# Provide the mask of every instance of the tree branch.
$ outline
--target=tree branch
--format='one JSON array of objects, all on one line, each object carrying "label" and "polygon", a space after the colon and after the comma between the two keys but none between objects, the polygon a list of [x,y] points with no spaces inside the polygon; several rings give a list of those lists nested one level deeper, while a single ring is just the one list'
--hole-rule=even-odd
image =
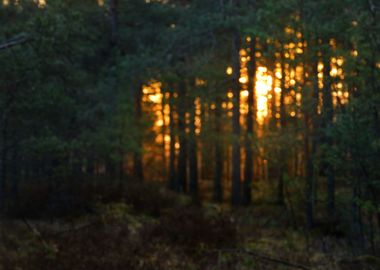
[{"label": "tree branch", "polygon": [[23,44],[31,40],[32,39],[28,36],[22,35],[24,36],[19,36],[10,40],[5,42],[5,43],[0,44],[0,50],[8,49],[9,48],[19,45]]}]

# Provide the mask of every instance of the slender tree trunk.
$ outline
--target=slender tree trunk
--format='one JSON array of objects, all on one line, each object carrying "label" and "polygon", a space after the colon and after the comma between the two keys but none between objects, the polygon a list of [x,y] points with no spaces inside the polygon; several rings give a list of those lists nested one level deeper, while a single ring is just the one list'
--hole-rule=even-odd
[{"label": "slender tree trunk", "polygon": [[165,115],[165,106],[167,105],[167,101],[166,94],[167,93],[163,92],[163,97],[161,107],[161,116],[163,121],[161,130],[162,140],[162,165],[163,163],[162,175],[163,179],[167,179],[168,175],[167,170],[167,163],[166,150],[166,146],[167,142],[165,140],[167,125]]},{"label": "slender tree trunk", "polygon": [[254,122],[256,110],[255,107],[255,88],[256,66],[255,53],[256,51],[255,44],[256,46],[255,37],[252,37],[250,45],[250,58],[251,60],[248,65],[248,74],[249,78],[248,91],[248,100],[247,127],[247,131],[245,141],[245,150],[246,156],[245,163],[243,193],[243,204],[247,205],[251,203],[252,198],[252,182],[254,174],[254,166],[253,157],[252,142],[255,134],[254,129]]},{"label": "slender tree trunk", "polygon": [[134,104],[135,124],[137,129],[138,129],[136,141],[137,141],[138,149],[134,151],[134,157],[133,155],[134,165],[134,175],[135,179],[141,182],[144,180],[143,169],[143,162],[142,158],[143,158],[142,154],[143,146],[142,134],[143,132],[141,124],[142,118],[142,88],[140,85],[137,89],[137,91],[134,96]]},{"label": "slender tree trunk", "polygon": [[239,81],[240,75],[240,56],[239,52],[241,47],[241,42],[240,37],[238,31],[234,31],[233,36],[232,44],[233,68],[232,83],[233,95],[233,106],[232,129],[233,134],[232,153],[232,180],[231,197],[231,201],[232,205],[239,205],[241,202],[241,169],[240,136],[240,85]]},{"label": "slender tree trunk", "polygon": [[219,97],[218,97],[216,101],[215,116],[215,132],[217,136],[215,140],[214,147],[215,164],[214,169],[214,187],[213,198],[215,202],[222,202],[223,200],[223,186],[222,182],[223,174],[223,153],[221,140],[220,135],[222,131],[221,126],[221,101]]},{"label": "slender tree trunk", "polygon": [[[286,121],[287,115],[286,117],[285,102],[285,96],[287,91],[285,81],[285,55],[284,48],[282,48],[281,57],[281,83],[280,106],[280,126],[281,134],[284,135],[286,125]],[[283,205],[284,203],[284,176],[286,167],[285,152],[284,146],[280,146],[279,168],[279,175],[277,189],[277,203]]]},{"label": "slender tree trunk", "polygon": [[12,186],[12,197],[13,201],[17,204],[18,203],[19,195],[19,182],[21,174],[21,166],[19,166],[20,162],[19,157],[19,152],[16,146],[12,154],[12,156],[11,170],[12,170],[11,176],[12,182],[11,180]]},{"label": "slender tree trunk", "polygon": [[170,143],[170,147],[169,168],[169,188],[173,190],[177,190],[178,188],[176,182],[175,161],[176,157],[175,142],[175,133],[174,112],[174,94],[173,96],[174,89],[174,85],[170,85],[169,94],[169,106],[170,110],[169,115],[169,123]]},{"label": "slender tree trunk", "polygon": [[[332,127],[333,121],[333,108],[331,82],[330,71],[331,71],[329,50],[325,48],[323,56],[323,91],[323,109],[322,109],[324,125],[324,140],[326,144],[330,150],[333,145],[333,141],[330,135],[326,134],[328,130]],[[331,220],[334,219],[335,213],[335,174],[334,170],[333,165],[329,160],[327,153],[325,153],[325,170],[327,178],[327,209],[328,215]],[[327,39],[324,44],[328,44]]]},{"label": "slender tree trunk", "polygon": [[118,23],[118,19],[117,8],[118,0],[109,0],[109,18],[110,36],[111,46],[115,46],[117,44],[118,36],[118,28],[117,30]]},{"label": "slender tree trunk", "polygon": [[271,90],[272,99],[271,100],[271,115],[270,122],[269,126],[272,131],[276,130],[277,126],[277,119],[276,114],[277,116],[276,96],[275,87],[275,83],[273,82]]},{"label": "slender tree trunk", "polygon": [[360,186],[359,179],[355,180],[354,181],[352,191],[352,202],[351,200],[352,208],[352,214],[351,233],[353,250],[355,254],[355,255],[359,255],[362,250],[363,250],[364,246],[363,229],[362,218],[361,209],[357,201],[360,197]]},{"label": "slender tree trunk", "polygon": [[[305,176],[306,190],[305,194],[306,200],[306,215],[307,225],[310,230],[314,225],[314,212],[316,200],[316,176],[314,170],[314,161],[317,149],[318,138],[318,109],[319,99],[318,76],[318,57],[316,53],[311,59],[312,65],[311,70],[313,75],[312,88],[311,94],[304,92],[302,100],[304,103],[304,109],[305,133],[304,140],[305,170]],[[306,63],[304,63],[304,71],[306,67]],[[303,48],[306,53],[307,48]]]},{"label": "slender tree trunk", "polygon": [[0,215],[4,209],[6,198],[6,186],[7,166],[7,158],[8,154],[7,147],[7,140],[8,136],[7,132],[8,126],[8,122],[6,116],[4,115],[2,120],[3,124],[1,135],[0,150]]},{"label": "slender tree trunk", "polygon": [[178,90],[178,128],[179,142],[180,146],[179,153],[177,168],[177,173],[178,192],[187,192],[187,161],[188,157],[187,148],[188,144],[187,140],[186,127],[186,118],[187,98],[186,83],[182,82]]},{"label": "slender tree trunk", "polygon": [[0,145],[0,213],[1,215],[4,209],[5,197],[5,158],[4,151],[5,153],[4,145]]},{"label": "slender tree trunk", "polygon": [[197,146],[197,141],[195,129],[196,129],[195,122],[195,117],[196,111],[195,104],[195,100],[193,100],[191,106],[190,105],[191,110],[190,114],[189,131],[190,131],[189,138],[189,189],[190,193],[193,198],[197,199],[198,195],[198,160],[197,153],[198,155]]}]

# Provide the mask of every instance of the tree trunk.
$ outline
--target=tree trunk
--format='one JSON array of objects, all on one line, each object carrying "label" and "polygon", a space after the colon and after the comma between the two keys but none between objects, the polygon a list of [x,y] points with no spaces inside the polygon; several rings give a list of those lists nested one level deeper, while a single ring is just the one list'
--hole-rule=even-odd
[{"label": "tree trunk", "polygon": [[0,153],[0,215],[4,209],[6,198],[6,185],[7,167],[7,163],[6,165],[8,155],[7,150],[8,145],[7,141],[8,135],[7,133],[8,125],[7,117],[4,115],[2,121],[3,119],[3,125],[1,134]]},{"label": "tree trunk", "polygon": [[232,180],[231,197],[231,201],[232,205],[239,205],[241,202],[241,175],[240,168],[241,164],[240,145],[240,85],[239,81],[240,75],[240,56],[239,52],[241,47],[241,43],[240,38],[238,31],[234,31],[233,36],[232,44],[233,68],[232,82],[233,98],[233,105],[232,128],[233,135],[232,152]]},{"label": "tree trunk", "polygon": [[183,193],[187,191],[186,184],[187,186],[187,161],[188,157],[187,148],[187,144],[188,144],[186,136],[186,101],[187,97],[186,88],[186,83],[182,82],[178,90],[178,129],[179,143],[180,147],[177,168],[177,174],[178,172],[177,179],[178,191]]},{"label": "tree trunk", "polygon": [[117,27],[118,23],[117,6],[117,0],[109,0],[109,20],[110,32],[110,36],[111,46],[115,46],[117,44],[118,36],[118,31]]},{"label": "tree trunk", "polygon": [[[281,135],[284,135],[284,133],[286,125],[286,121],[287,115],[286,117],[285,102],[285,95],[287,91],[285,83],[285,55],[284,48],[282,48],[281,57],[281,83],[280,106],[280,125]],[[284,203],[284,176],[286,167],[285,152],[284,146],[280,146],[279,167],[279,172],[277,190],[277,203],[283,205]]]},{"label": "tree trunk", "polygon": [[[333,106],[331,88],[331,82],[330,71],[331,71],[329,50],[325,49],[323,53],[323,91],[323,106],[322,110],[323,118],[324,137],[324,141],[329,150],[333,145],[333,141],[331,137],[327,132],[332,127],[333,121]],[[331,220],[334,219],[335,213],[335,174],[333,164],[328,160],[329,158],[326,152],[324,156],[325,167],[325,171],[327,178],[327,209],[328,215]],[[325,43],[326,47],[328,45],[328,41],[326,39]]]},{"label": "tree trunk", "polygon": [[19,156],[18,147],[15,147],[12,154],[11,170],[12,170],[11,174],[12,192],[12,198],[15,204],[16,203],[17,204],[18,203],[19,195],[19,182],[21,174],[20,170],[21,168],[22,167],[18,165],[21,164],[22,164],[19,159]]},{"label": "tree trunk", "polygon": [[4,209],[5,197],[5,157],[4,152],[5,150],[3,145],[0,145],[0,213],[1,215]]},{"label": "tree trunk", "polygon": [[222,183],[223,173],[223,152],[222,148],[221,135],[218,135],[222,133],[221,124],[221,101],[219,96],[216,100],[215,117],[215,133],[217,136],[215,140],[214,147],[214,158],[215,163],[214,170],[214,187],[213,198],[215,202],[219,202],[219,203],[223,201],[223,187]]},{"label": "tree trunk", "polygon": [[134,96],[134,104],[135,128],[137,128],[138,129],[136,141],[137,143],[138,149],[134,151],[134,155],[133,157],[134,163],[133,164],[134,171],[134,175],[135,179],[141,182],[144,180],[143,169],[143,162],[142,158],[143,142],[142,138],[143,136],[143,132],[141,124],[142,118],[142,87],[138,86],[137,91]]},{"label": "tree trunk", "polygon": [[245,163],[243,191],[243,204],[246,205],[250,204],[252,199],[252,183],[254,172],[253,153],[252,146],[252,142],[255,134],[254,129],[254,122],[256,110],[255,107],[255,88],[256,66],[255,53],[256,49],[255,47],[256,43],[255,41],[255,37],[252,37],[250,45],[250,58],[251,60],[248,65],[248,75],[249,79],[248,90],[248,100],[247,127],[247,131],[245,141],[245,150],[246,156]]},{"label": "tree trunk", "polygon": [[[318,142],[319,123],[318,118],[319,91],[318,82],[318,55],[316,54],[311,58],[312,64],[311,70],[313,75],[312,88],[312,92],[310,96],[308,93],[303,93],[303,102],[305,102],[308,96],[310,98],[310,102],[306,102],[308,104],[304,104],[305,132],[304,144],[305,164],[305,173],[306,191],[305,195],[306,199],[306,219],[308,228],[312,228],[314,225],[314,212],[316,201],[316,176],[314,170],[314,160],[316,155]],[[306,62],[303,67],[306,68]],[[307,48],[303,48],[305,52]],[[317,46],[317,43],[313,44]]]},{"label": "tree trunk", "polygon": [[178,188],[176,182],[175,161],[176,157],[175,142],[175,133],[174,112],[174,98],[173,94],[174,90],[174,86],[170,84],[169,95],[169,110],[170,108],[169,117],[169,123],[170,143],[170,147],[169,168],[169,188],[172,190],[177,190]]},{"label": "tree trunk", "polygon": [[197,141],[195,129],[196,129],[195,122],[196,111],[195,104],[195,99],[193,99],[190,108],[191,108],[189,126],[189,132],[190,130],[189,137],[189,187],[190,195],[195,199],[199,198],[198,197],[198,160],[197,153],[198,155],[197,146]]}]

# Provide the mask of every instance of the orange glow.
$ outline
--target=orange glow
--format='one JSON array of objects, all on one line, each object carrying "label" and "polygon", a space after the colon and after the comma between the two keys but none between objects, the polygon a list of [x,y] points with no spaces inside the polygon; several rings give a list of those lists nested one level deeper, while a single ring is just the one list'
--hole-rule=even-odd
[{"label": "orange glow", "polygon": [[232,67],[227,67],[226,72],[227,75],[232,75],[233,71]]},{"label": "orange glow", "polygon": [[248,77],[243,76],[245,77],[241,77],[240,76],[239,81],[241,84],[246,84],[248,81]]},{"label": "orange glow", "polygon": [[[264,120],[268,115],[268,95],[270,92],[272,88],[273,80],[272,76],[267,73],[268,71],[266,67],[260,66],[262,67],[258,67],[256,74],[256,88],[257,114],[257,120],[259,124],[263,124]],[[277,89],[281,92],[281,88]]]},{"label": "orange glow", "polygon": [[240,96],[244,98],[248,97],[249,93],[249,91],[247,90],[242,90],[244,91],[241,91],[240,95],[242,95]]}]

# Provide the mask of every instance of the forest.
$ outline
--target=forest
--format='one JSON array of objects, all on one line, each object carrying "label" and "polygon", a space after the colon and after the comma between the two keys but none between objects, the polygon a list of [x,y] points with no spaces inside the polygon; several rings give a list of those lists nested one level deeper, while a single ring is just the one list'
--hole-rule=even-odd
[{"label": "forest", "polygon": [[0,0],[0,270],[106,270],[281,269],[367,270],[380,268],[380,1],[373,0]]}]

